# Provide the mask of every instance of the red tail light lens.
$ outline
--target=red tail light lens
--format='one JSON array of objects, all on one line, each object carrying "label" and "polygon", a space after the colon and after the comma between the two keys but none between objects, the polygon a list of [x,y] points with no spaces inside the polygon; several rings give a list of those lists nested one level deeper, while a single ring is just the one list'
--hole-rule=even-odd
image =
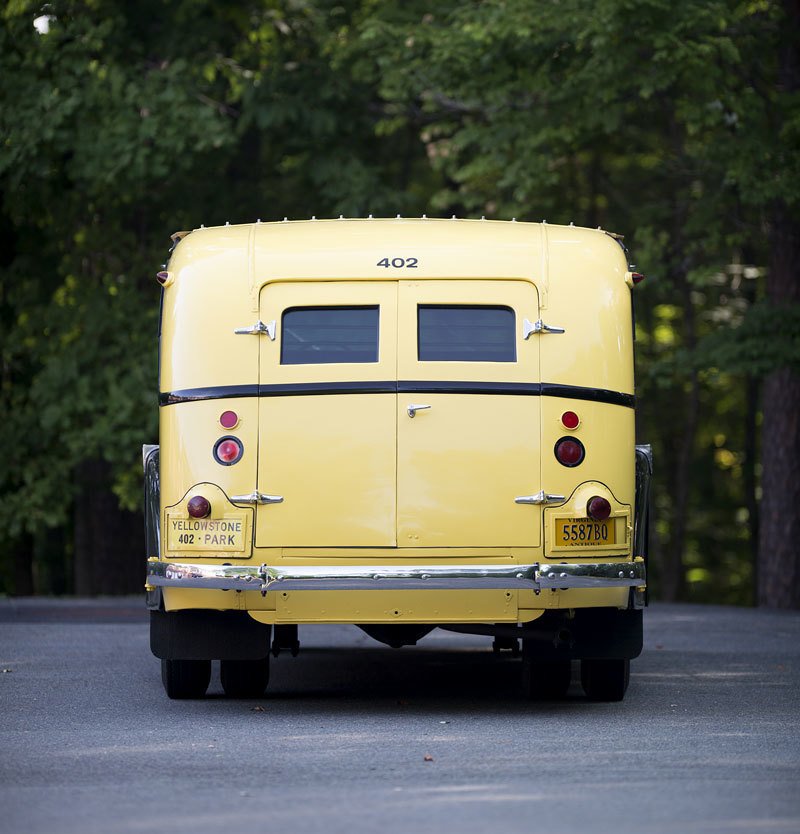
[{"label": "red tail light lens", "polygon": [[585,454],[585,449],[583,445],[577,438],[571,437],[563,437],[556,442],[554,450],[557,460],[563,465],[567,467],[574,467],[579,465],[584,460]]},{"label": "red tail light lens", "polygon": [[205,518],[210,515],[211,509],[210,503],[204,496],[195,496],[190,499],[187,505],[187,509],[190,516],[198,519]]},{"label": "red tail light lens", "polygon": [[228,436],[219,439],[215,444],[213,452],[215,460],[222,465],[232,465],[238,462],[241,458],[243,454],[243,446],[241,442],[238,438],[232,436]]},{"label": "red tail light lens", "polygon": [[580,417],[574,411],[566,411],[561,416],[561,421],[565,428],[569,430],[574,430],[580,425]]},{"label": "red tail light lens", "polygon": [[219,422],[222,426],[224,428],[229,430],[234,428],[238,425],[239,419],[238,414],[231,410],[226,410],[220,415]]},{"label": "red tail light lens", "polygon": [[587,503],[587,515],[596,521],[603,521],[609,518],[611,513],[611,506],[608,500],[600,496],[592,496]]}]

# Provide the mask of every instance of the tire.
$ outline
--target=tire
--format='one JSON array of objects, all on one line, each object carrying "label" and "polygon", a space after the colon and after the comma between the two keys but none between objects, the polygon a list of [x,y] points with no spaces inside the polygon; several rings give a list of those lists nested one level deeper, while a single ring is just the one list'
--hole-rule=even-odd
[{"label": "tire", "polygon": [[528,658],[523,658],[522,665],[522,681],[523,693],[526,698],[533,700],[559,700],[565,697],[571,681],[571,664],[570,660],[544,661],[536,662]]},{"label": "tire", "polygon": [[586,659],[581,661],[581,682],[585,693],[589,699],[594,701],[611,702],[622,701],[629,685],[630,667],[630,661],[626,659]]},{"label": "tire", "polygon": [[197,660],[161,659],[162,680],[167,696],[172,699],[196,699],[204,697],[210,681],[211,671],[211,660]]},{"label": "tire", "polygon": [[269,679],[269,657],[262,660],[222,660],[220,664],[220,675],[222,687],[227,697],[234,698],[258,698],[264,695]]}]

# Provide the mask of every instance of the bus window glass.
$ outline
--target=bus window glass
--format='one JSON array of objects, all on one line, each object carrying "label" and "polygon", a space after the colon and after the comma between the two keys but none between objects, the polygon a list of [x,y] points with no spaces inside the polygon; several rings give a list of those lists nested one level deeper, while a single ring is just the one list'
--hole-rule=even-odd
[{"label": "bus window glass", "polygon": [[333,306],[329,307],[300,307],[288,309],[282,314],[281,364],[373,363],[378,361],[379,310],[377,306]]},{"label": "bus window glass", "polygon": [[503,306],[447,305],[419,305],[418,310],[418,361],[507,362],[516,362],[515,315],[511,308]]}]

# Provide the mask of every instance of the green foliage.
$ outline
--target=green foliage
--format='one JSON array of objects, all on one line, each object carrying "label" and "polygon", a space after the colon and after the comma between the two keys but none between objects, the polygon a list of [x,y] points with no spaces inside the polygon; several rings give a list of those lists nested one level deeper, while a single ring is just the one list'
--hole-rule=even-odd
[{"label": "green foliage", "polygon": [[[157,288],[151,277],[164,259],[168,232],[208,224],[289,217],[441,212],[599,225],[623,231],[647,282],[637,289],[639,433],[656,446],[658,524],[656,571],[686,553],[681,594],[746,602],[750,563],[749,500],[754,489],[752,382],[778,366],[799,367],[797,308],[768,306],[763,299],[770,212],[778,203],[796,225],[800,208],[800,100],[778,78],[778,56],[793,37],[780,2],[721,0],[677,4],[662,0],[441,0],[257,0],[253,2],[74,0],[47,3],[12,0],[0,12],[0,398],[4,427],[0,437],[0,544],[49,526],[68,528],[80,461],[100,457],[112,465],[116,494],[127,508],[139,503],[139,445],[155,440]],[[32,24],[41,14],[49,18],[49,31],[40,35]],[[687,493],[686,510],[676,508],[676,491]]]}]

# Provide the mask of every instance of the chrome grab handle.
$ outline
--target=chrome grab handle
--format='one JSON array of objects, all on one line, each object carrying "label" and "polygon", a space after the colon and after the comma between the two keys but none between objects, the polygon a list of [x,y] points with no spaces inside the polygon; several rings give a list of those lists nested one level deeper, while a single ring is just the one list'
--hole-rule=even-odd
[{"label": "chrome grab handle", "polygon": [[415,417],[416,412],[420,410],[431,409],[431,405],[425,404],[409,404],[407,407],[407,412],[409,417],[411,418]]},{"label": "chrome grab handle", "polygon": [[545,333],[546,334],[561,334],[565,333],[565,329],[559,327],[547,325],[540,319],[532,323],[526,318],[523,322],[523,339],[526,340],[533,334]]},{"label": "chrome grab handle", "polygon": [[276,322],[275,320],[265,323],[259,319],[254,325],[247,327],[234,329],[234,333],[238,335],[259,335],[264,334],[268,335],[271,340],[275,340],[276,330]]},{"label": "chrome grab handle", "polygon": [[255,491],[252,494],[246,495],[231,496],[229,500],[233,503],[258,504],[258,505],[283,503],[284,496],[266,494]]},{"label": "chrome grab handle", "polygon": [[536,494],[527,496],[519,496],[514,499],[515,503],[522,504],[542,505],[557,504],[565,501],[565,495],[548,494],[543,490]]}]

